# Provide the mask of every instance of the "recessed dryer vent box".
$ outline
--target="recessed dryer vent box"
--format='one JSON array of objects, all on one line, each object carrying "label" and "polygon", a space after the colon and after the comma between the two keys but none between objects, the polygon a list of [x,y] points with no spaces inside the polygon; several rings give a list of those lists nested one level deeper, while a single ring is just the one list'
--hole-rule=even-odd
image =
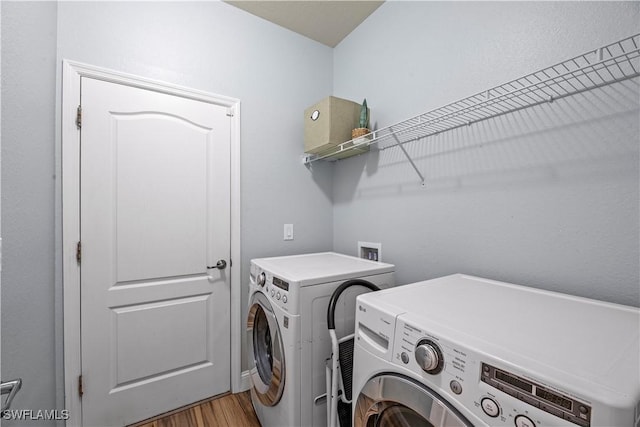
[{"label": "recessed dryer vent box", "polygon": [[[335,146],[348,141],[352,139],[351,132],[354,128],[358,127],[361,105],[355,102],[337,97],[330,96],[307,108],[304,113],[304,152],[315,154],[323,154]],[[368,151],[368,147],[353,149],[331,157],[336,158],[342,158]]]}]

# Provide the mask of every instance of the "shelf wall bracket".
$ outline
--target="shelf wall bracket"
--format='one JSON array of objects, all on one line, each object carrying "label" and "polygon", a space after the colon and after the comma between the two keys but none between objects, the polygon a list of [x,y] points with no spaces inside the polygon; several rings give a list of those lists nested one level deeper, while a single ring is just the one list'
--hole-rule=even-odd
[{"label": "shelf wall bracket", "polygon": [[420,180],[422,186],[425,186],[425,178],[417,167],[413,160],[410,156],[406,150],[403,145],[404,143],[400,142],[397,135],[394,134],[393,137],[396,140],[397,144],[404,154],[413,168],[417,175],[419,176]]}]

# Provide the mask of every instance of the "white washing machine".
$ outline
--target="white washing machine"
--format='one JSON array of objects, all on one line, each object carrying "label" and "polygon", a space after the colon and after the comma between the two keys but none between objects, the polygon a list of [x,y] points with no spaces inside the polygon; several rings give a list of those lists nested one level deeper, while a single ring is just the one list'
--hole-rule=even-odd
[{"label": "white washing machine", "polygon": [[453,275],[360,296],[357,301],[356,330],[354,357],[354,426],[434,426],[587,427],[591,426],[616,427],[640,425],[640,309],[462,275]]},{"label": "white washing machine", "polygon": [[[252,385],[251,394],[255,411],[263,427],[310,426],[326,426],[326,399],[320,397],[326,392],[325,371],[325,360],[330,356],[331,346],[327,325],[327,307],[333,291],[341,284],[350,279],[364,279],[384,289],[394,285],[394,265],[376,262],[331,252],[301,255],[255,259],[251,261],[249,306],[247,329],[249,367]],[[336,332],[339,337],[353,332],[355,299],[365,288],[351,287],[340,297],[341,302],[336,311]]]}]

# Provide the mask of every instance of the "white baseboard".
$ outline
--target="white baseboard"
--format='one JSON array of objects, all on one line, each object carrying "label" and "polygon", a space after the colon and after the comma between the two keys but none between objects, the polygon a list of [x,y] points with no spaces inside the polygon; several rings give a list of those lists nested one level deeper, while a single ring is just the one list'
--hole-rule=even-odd
[{"label": "white baseboard", "polygon": [[251,387],[250,377],[250,373],[248,370],[242,372],[241,377],[240,385],[240,389],[235,392],[243,392],[249,390]]}]

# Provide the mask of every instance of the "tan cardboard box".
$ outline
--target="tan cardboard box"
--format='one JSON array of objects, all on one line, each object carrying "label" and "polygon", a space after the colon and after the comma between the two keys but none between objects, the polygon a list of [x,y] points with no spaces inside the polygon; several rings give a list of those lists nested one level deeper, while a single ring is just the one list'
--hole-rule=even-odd
[{"label": "tan cardboard box", "polygon": [[[329,96],[310,107],[305,110],[304,115],[304,151],[307,153],[322,154],[334,146],[345,142],[351,140],[351,131],[358,126],[360,111],[360,104],[345,99]],[[362,153],[361,148],[344,153],[341,157],[346,157],[349,155]]]}]

